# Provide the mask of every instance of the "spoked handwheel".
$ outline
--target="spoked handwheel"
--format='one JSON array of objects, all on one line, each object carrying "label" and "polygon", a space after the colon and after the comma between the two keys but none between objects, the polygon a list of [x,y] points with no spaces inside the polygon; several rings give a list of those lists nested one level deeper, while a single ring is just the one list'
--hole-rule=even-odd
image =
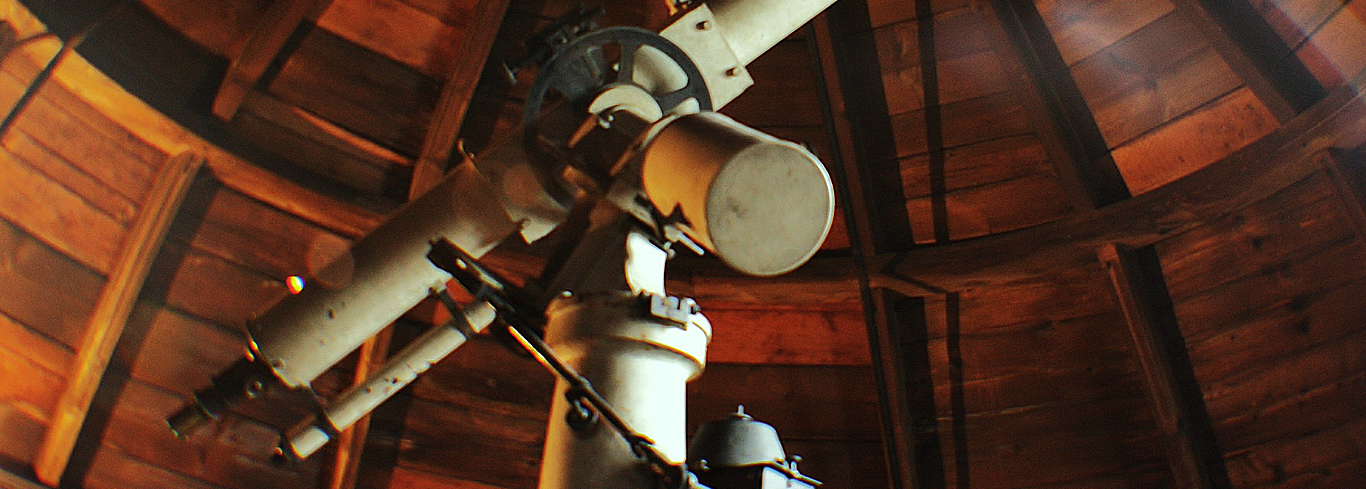
[{"label": "spoked handwheel", "polygon": [[[573,107],[575,116],[584,115],[595,98],[606,90],[621,86],[635,87],[652,99],[662,114],[667,114],[690,99],[696,101],[698,110],[711,110],[711,99],[700,71],[682,49],[654,32],[634,27],[609,27],[583,35],[573,40],[546,63],[532,86],[524,108],[523,121],[525,144],[528,154],[548,165],[557,165],[555,154],[565,150],[574,127],[552,129],[541,123],[547,101],[567,103]],[[686,75],[687,81],[683,87],[668,93],[652,93],[635,81],[638,55],[646,46],[663,54]]]}]

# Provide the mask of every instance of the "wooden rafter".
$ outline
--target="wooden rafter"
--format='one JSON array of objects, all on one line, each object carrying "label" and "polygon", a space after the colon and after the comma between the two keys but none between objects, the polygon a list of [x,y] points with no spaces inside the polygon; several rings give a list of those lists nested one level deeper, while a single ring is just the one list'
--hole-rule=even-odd
[{"label": "wooden rafter", "polygon": [[35,458],[34,467],[39,480],[55,488],[65,471],[94,397],[155,258],[185,195],[204,162],[203,157],[190,153],[182,153],[169,159],[161,168],[125,239],[123,249],[96,303],[77,353],[71,376],[53,412],[53,418]]},{"label": "wooden rafter", "polygon": [[460,42],[461,57],[457,59],[451,75],[444,86],[426,133],[421,151],[414,163],[413,177],[409,193],[410,199],[415,198],[436,185],[443,175],[459,134],[464,116],[470,105],[484,65],[492,48],[504,16],[508,8],[509,0],[480,0],[476,6],[469,23],[470,27]]},{"label": "wooden rafter", "polygon": [[1139,360],[1154,415],[1164,439],[1169,464],[1178,489],[1226,489],[1231,487],[1222,452],[1215,443],[1214,430],[1179,327],[1156,252],[1150,247],[1138,250],[1111,243],[1101,247],[1098,254],[1109,275],[1133,340],[1134,351]]},{"label": "wooden rafter", "polygon": [[[414,164],[408,195],[409,200],[415,199],[437,185],[443,178],[466,112],[470,105],[484,65],[509,6],[509,0],[482,0],[477,5],[469,23],[470,27],[459,42],[461,56],[456,62],[439,99],[426,133],[422,149]],[[359,464],[369,430],[370,419],[368,415],[361,419],[351,428],[342,432],[339,437],[328,484],[328,489],[348,489],[355,486],[359,469]],[[393,328],[392,324],[362,345],[353,382],[362,382],[385,362]]]},{"label": "wooden rafter", "polygon": [[1002,35],[998,43],[1012,47],[1011,52],[1003,53],[1004,67],[1012,79],[1017,79],[1014,90],[1044,144],[1060,181],[1077,209],[1095,209],[1127,199],[1130,194],[1088,105],[1040,14],[1031,0],[993,0],[990,4],[1000,28],[991,30]]},{"label": "wooden rafter", "polygon": [[[936,422],[926,342],[909,337],[925,333],[924,300],[909,298],[888,290],[873,291],[867,262],[881,250],[899,249],[912,241],[901,188],[900,169],[880,78],[867,73],[880,73],[865,2],[842,2],[812,23],[813,58],[821,73],[820,84],[827,127],[834,147],[831,164],[838,168],[836,174],[850,238],[867,327],[883,425],[883,443],[892,487],[909,489],[942,485],[943,471],[937,435],[933,435]],[[889,204],[897,210],[887,212]]]},{"label": "wooden rafter", "polygon": [[271,5],[237,57],[232,60],[213,103],[212,112],[222,120],[231,120],[244,102],[248,94],[256,85],[291,37],[306,19],[326,8],[332,0],[278,0]]},{"label": "wooden rafter", "polygon": [[1284,121],[1309,108],[1328,94],[1316,78],[1251,3],[1245,0],[1172,0],[1178,12],[1185,19],[1198,27],[1219,54],[1278,119]]}]

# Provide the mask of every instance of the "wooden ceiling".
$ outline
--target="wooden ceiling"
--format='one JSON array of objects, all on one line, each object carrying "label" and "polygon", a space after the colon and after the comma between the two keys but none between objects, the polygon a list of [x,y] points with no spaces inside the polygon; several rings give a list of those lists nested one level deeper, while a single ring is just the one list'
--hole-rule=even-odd
[{"label": "wooden ceiling", "polygon": [[[756,85],[722,111],[749,125],[813,147],[839,184],[840,208],[832,235],[810,265],[771,280],[739,276],[709,258],[681,257],[670,267],[669,291],[697,298],[716,328],[706,373],[689,387],[689,430],[740,405],[777,428],[804,471],[834,487],[962,488],[1357,487],[1366,474],[1366,332],[1359,318],[1366,314],[1366,208],[1362,205],[1366,134],[1366,0],[841,0],[830,10],[750,65]],[[307,394],[277,392],[184,441],[171,437],[161,422],[187,395],[241,355],[243,320],[284,295],[284,277],[312,274],[323,257],[361,235],[439,176],[456,143],[474,154],[517,124],[530,73],[506,82],[499,64],[517,59],[527,35],[574,5],[561,0],[145,0],[94,0],[79,8],[54,0],[3,1],[0,107],[24,106],[0,141],[0,485],[28,487],[67,401],[69,386],[93,381],[93,406],[80,412],[63,480],[72,487],[109,488],[519,488],[535,486],[553,378],[490,340],[473,341],[375,413],[367,431],[300,465],[269,464],[277,433],[312,409]],[[116,283],[141,211],[162,202],[151,190],[157,173],[185,151],[205,161],[152,264],[106,370],[80,367],[102,291]],[[365,355],[354,355],[314,384],[326,397],[440,315],[424,304]],[[608,1],[603,24],[660,27],[669,15],[665,2]],[[506,244],[488,262],[521,279],[537,273],[550,246]],[[26,104],[18,103],[61,44],[95,24]]]}]

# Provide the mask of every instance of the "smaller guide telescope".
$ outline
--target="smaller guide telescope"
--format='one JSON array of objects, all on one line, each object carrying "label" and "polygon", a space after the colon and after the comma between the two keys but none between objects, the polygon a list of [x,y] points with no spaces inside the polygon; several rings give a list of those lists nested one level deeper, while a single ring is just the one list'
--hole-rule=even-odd
[{"label": "smaller guide telescope", "polygon": [[[491,329],[508,333],[559,375],[541,474],[541,488],[647,487],[695,483],[684,465],[684,383],[702,373],[711,326],[691,300],[666,295],[663,283],[664,264],[678,246],[711,252],[736,270],[761,277],[781,274],[800,266],[820,247],[831,225],[834,198],[829,176],[815,156],[802,147],[764,134],[714,112],[752,83],[743,67],[829,5],[830,1],[740,0],[690,6],[659,34],[628,27],[597,28],[591,10],[574,12],[537,36],[545,45],[532,49],[542,67],[530,92],[521,131],[453,169],[439,186],[406,205],[318,273],[314,283],[248,322],[248,356],[219,374],[167,423],[180,436],[275,384],[299,390],[425,297],[436,293],[453,313],[453,322],[430,329],[396,355],[371,378],[327,403],[318,415],[285,432],[280,451],[286,457],[305,458],[475,334]],[[539,296],[510,287],[477,264],[476,259],[515,233],[531,243],[558,227],[576,206],[589,216],[589,226],[561,266],[540,279],[546,293]],[[477,298],[473,304],[457,305],[443,290],[453,276]],[[616,428],[584,434],[599,422]],[[431,254],[459,257],[440,263]]]}]

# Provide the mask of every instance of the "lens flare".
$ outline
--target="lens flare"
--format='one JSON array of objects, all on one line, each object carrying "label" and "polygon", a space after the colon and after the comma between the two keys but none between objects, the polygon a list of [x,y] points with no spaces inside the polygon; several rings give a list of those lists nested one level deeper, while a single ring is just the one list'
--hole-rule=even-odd
[{"label": "lens flare", "polygon": [[299,294],[305,288],[305,282],[303,278],[296,275],[287,277],[286,282],[287,287],[291,294]]}]

